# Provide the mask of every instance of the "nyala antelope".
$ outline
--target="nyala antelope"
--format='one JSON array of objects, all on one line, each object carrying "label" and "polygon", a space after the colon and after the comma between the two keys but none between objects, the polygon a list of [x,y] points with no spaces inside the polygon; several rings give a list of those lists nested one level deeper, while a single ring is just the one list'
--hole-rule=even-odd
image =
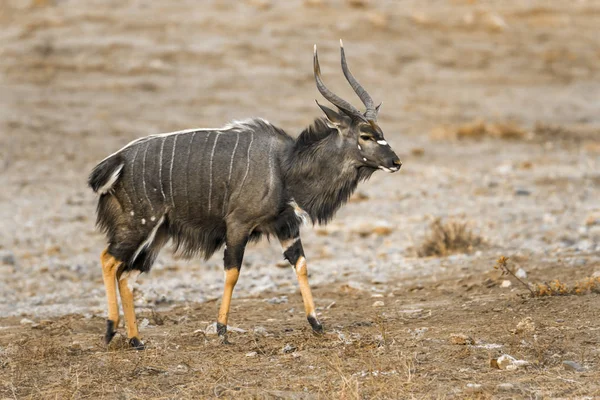
[{"label": "nyala antelope", "polygon": [[105,340],[108,344],[115,334],[119,319],[117,292],[118,285],[125,319],[129,344],[136,349],[144,349],[137,327],[130,281],[140,273],[149,271],[161,248],[171,239],[175,250],[187,258],[199,253],[206,259],[224,245],[225,285],[217,320],[217,333],[225,342],[231,298],[240,272],[246,244],[265,235],[277,237],[282,247],[284,256],[295,269],[308,321],[314,332],[323,333],[323,328],[317,317],[308,279],[307,264],[300,238],[300,227],[304,219],[316,223],[327,223],[348,199],[360,181],[367,180],[375,170],[394,172],[400,170],[401,162],[386,140],[377,122],[379,108],[350,72],[347,65],[341,41],[341,71],[367,109],[363,113],[328,89],[322,81],[316,46],[314,50],[314,76],[318,90],[336,109],[317,104],[326,116],[317,119],[295,139],[267,121],[258,118],[230,124],[220,129],[193,129],[149,136],[137,139],[103,160],[93,170],[89,178],[90,187],[100,195],[97,208],[97,225],[108,237],[108,246],[100,256],[108,304],[108,315]]}]

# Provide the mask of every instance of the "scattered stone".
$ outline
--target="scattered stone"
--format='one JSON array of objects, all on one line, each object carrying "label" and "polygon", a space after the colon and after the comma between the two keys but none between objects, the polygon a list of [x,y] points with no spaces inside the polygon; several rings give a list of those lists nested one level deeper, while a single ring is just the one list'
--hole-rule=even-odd
[{"label": "scattered stone", "polygon": [[521,279],[523,279],[527,278],[527,273],[524,269],[520,268],[516,271],[515,276]]},{"label": "scattered stone", "polygon": [[386,304],[382,301],[375,301],[372,306],[375,307],[382,307]]},{"label": "scattered stone", "polygon": [[573,361],[563,361],[563,367],[567,370],[572,371],[581,372],[585,370],[585,368],[578,363]]},{"label": "scattered stone", "polygon": [[262,326],[258,326],[253,329],[254,334],[264,336],[268,336],[268,331]]},{"label": "scattered stone", "polygon": [[256,357],[258,353],[255,351],[251,351],[253,352],[249,352],[244,355],[247,357]]},{"label": "scattered stone", "polygon": [[500,286],[503,288],[507,288],[511,287],[512,284],[510,280],[503,280]]},{"label": "scattered stone", "polygon": [[149,320],[146,318],[144,318],[140,323],[139,325],[140,329],[145,329],[149,324]]},{"label": "scattered stone", "polygon": [[385,221],[374,221],[376,222],[363,223],[354,228],[353,231],[362,237],[366,237],[372,234],[380,236],[386,236],[392,233],[393,227],[389,222]]},{"label": "scattered stone", "polygon": [[185,374],[189,371],[189,367],[188,366],[183,364],[180,364],[176,366],[175,371],[176,374]]},{"label": "scattered stone", "polygon": [[491,366],[503,370],[515,370],[522,367],[529,365],[529,362],[524,360],[518,360],[511,356],[506,354],[502,354],[499,358],[491,360]]},{"label": "scattered stone", "polygon": [[426,327],[420,327],[422,328],[417,328],[413,330],[409,330],[410,333],[413,338],[419,339],[423,337],[425,333],[430,329]]},{"label": "scattered stone", "polygon": [[592,278],[600,278],[600,270],[596,271],[592,274]]},{"label": "scattered stone", "polygon": [[389,282],[388,278],[384,275],[379,274],[379,275],[374,276],[371,280],[371,283],[376,284],[385,284]]},{"label": "scattered stone", "polygon": [[330,309],[336,306],[336,302],[334,301],[332,302],[327,306],[326,305],[326,309]]},{"label": "scattered stone", "polygon": [[531,317],[526,317],[526,318],[520,321],[512,332],[514,334],[532,333],[536,331],[535,325]]},{"label": "scattered stone", "polygon": [[269,299],[262,300],[270,304],[283,304],[288,302],[288,300],[287,296],[281,296],[279,297],[274,297],[270,299]]},{"label": "scattered stone", "polygon": [[501,383],[496,386],[496,389],[501,392],[510,392],[514,390],[515,388],[515,386],[513,384],[509,383]]},{"label": "scattered stone", "polygon": [[[204,331],[205,336],[206,335],[216,335],[217,333],[217,323],[215,322],[209,325],[208,325]],[[246,333],[247,331],[243,329],[235,327],[232,327],[228,325],[227,328],[227,332]],[[193,333],[199,332],[200,334],[201,330],[198,330]]]},{"label": "scattered stone", "polygon": [[532,193],[529,190],[525,189],[519,189],[515,190],[515,195],[518,196],[528,196]]},{"label": "scattered stone", "polygon": [[3,264],[8,265],[12,265],[13,267],[16,263],[16,259],[14,253],[8,250],[0,250],[0,260]]},{"label": "scattered stone", "polygon": [[464,334],[451,334],[450,336],[450,340],[452,344],[461,345],[472,345],[474,344],[474,340],[469,336]]},{"label": "scattered stone", "polygon": [[482,385],[481,384],[471,383],[467,383],[466,386],[467,391],[473,393],[478,393],[483,391]]},{"label": "scattered stone", "polygon": [[383,298],[384,296],[383,294],[379,293],[375,293],[370,296],[373,298]]},{"label": "scattered stone", "polygon": [[22,318],[24,319],[21,319],[20,324],[23,325],[30,325],[34,324],[34,321],[30,319],[26,318]]},{"label": "scattered stone", "polygon": [[295,351],[296,351],[297,347],[290,344],[287,344],[283,347],[282,352],[285,354],[291,353]]}]

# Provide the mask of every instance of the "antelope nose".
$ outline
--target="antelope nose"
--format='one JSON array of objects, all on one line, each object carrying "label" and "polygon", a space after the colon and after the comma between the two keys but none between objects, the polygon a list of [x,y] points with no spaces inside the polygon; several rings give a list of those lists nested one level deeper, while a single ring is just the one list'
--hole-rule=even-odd
[{"label": "antelope nose", "polygon": [[402,163],[399,158],[397,158],[393,160],[394,170],[396,170],[396,171],[400,169],[402,165]]}]

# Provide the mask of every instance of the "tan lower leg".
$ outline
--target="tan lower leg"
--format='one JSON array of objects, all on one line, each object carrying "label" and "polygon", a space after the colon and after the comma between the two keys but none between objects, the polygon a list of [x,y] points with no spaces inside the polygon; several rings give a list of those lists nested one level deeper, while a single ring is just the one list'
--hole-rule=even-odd
[{"label": "tan lower leg", "polygon": [[308,276],[307,265],[305,257],[301,256],[297,261],[295,266],[297,278],[298,280],[305,310],[307,317],[312,317],[316,318],[315,308],[312,293],[309,284],[308,280]]},{"label": "tan lower leg", "polygon": [[116,274],[120,263],[115,258],[108,254],[107,249],[102,252],[101,259],[103,274],[103,278],[106,291],[108,307],[108,319],[114,323],[114,328],[118,327],[119,317],[118,303],[116,289]]},{"label": "tan lower leg", "polygon": [[238,279],[239,275],[239,270],[236,268],[232,268],[225,271],[225,284],[222,299],[221,305],[219,311],[217,322],[217,328],[219,335],[223,336],[226,332],[226,330],[231,300],[233,291]]},{"label": "tan lower leg", "polygon": [[127,337],[130,339],[139,337],[139,335],[135,313],[134,307],[134,303],[133,294],[131,289],[128,284],[128,278],[123,278],[119,280],[119,289],[121,297],[121,301],[124,313],[125,320],[127,332]]}]

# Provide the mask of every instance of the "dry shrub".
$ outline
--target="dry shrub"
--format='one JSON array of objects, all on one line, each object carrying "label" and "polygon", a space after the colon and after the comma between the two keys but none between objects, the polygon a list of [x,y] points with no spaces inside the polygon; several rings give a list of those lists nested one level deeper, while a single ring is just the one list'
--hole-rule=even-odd
[{"label": "dry shrub", "polygon": [[430,136],[435,139],[449,140],[480,139],[486,137],[509,140],[523,140],[529,136],[528,132],[523,128],[512,122],[504,122],[494,123],[486,122],[480,119],[475,120],[458,126],[446,126],[434,128]]},{"label": "dry shrub", "polygon": [[456,221],[451,219],[443,223],[440,218],[436,218],[430,225],[430,233],[417,251],[418,257],[439,256],[444,256],[455,253],[466,253],[471,252],[474,248],[483,244],[483,239],[471,231],[465,222]]},{"label": "dry shrub", "polygon": [[578,282],[572,287],[556,278],[548,283],[548,282],[532,284],[528,284],[517,276],[512,269],[508,267],[508,257],[502,256],[496,261],[495,269],[500,270],[503,276],[510,275],[521,283],[530,293],[531,297],[557,296],[572,295],[581,295],[591,293],[596,293],[600,294],[600,277],[588,277]]}]

